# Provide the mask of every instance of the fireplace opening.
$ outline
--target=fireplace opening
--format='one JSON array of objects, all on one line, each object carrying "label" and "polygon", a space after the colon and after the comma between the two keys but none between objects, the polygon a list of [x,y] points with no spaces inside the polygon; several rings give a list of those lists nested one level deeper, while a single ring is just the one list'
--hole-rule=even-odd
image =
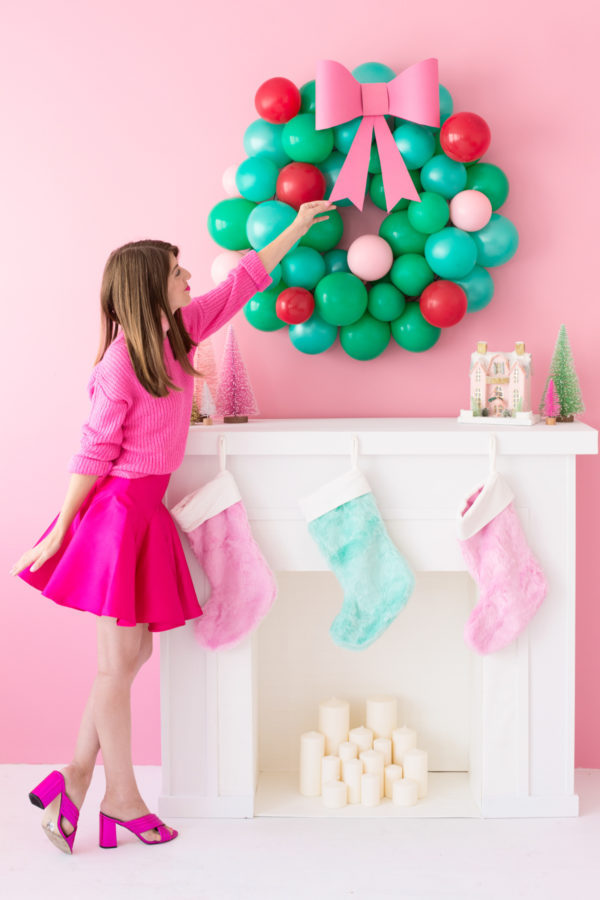
[{"label": "fireplace opening", "polygon": [[[476,601],[476,587],[467,572],[417,572],[415,590],[394,623],[365,651],[350,651],[334,645],[328,628],[344,603],[342,587],[331,572],[306,572],[278,572],[279,597],[256,635],[257,734],[255,815],[325,815],[480,816],[481,661],[463,641],[463,628]],[[417,731],[417,746],[428,752],[429,794],[408,810],[384,800],[377,808],[351,804],[339,810],[326,809],[321,798],[302,797],[299,791],[300,734],[318,729],[318,705],[333,696],[350,702],[350,728],[366,724],[366,698],[384,694],[398,698],[398,726],[405,725]]]}]

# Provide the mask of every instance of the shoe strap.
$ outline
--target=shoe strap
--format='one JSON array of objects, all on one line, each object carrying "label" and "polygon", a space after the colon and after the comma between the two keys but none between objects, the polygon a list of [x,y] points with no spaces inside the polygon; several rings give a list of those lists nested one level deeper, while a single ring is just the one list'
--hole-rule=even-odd
[{"label": "shoe strap", "polygon": [[136,834],[139,834],[160,826],[164,826],[164,824],[156,814],[148,814],[147,815],[122,823],[125,825]]},{"label": "shoe strap", "polygon": [[75,829],[77,825],[79,816],[79,810],[66,793],[63,790],[61,797],[59,819],[59,825],[60,823],[60,817],[64,816]]}]

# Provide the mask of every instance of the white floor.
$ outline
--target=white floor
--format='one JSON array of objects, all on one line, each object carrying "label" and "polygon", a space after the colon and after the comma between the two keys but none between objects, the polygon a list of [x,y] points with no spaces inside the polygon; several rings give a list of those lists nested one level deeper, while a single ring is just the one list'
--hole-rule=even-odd
[{"label": "white floor", "polygon": [[[286,900],[336,900],[340,898],[379,898],[471,900],[596,900],[600,895],[600,770],[576,770],[576,790],[580,798],[579,818],[482,820],[473,818],[399,819],[256,818],[249,820],[179,819],[168,822],[181,830],[177,840],[159,847],[147,847],[119,828],[119,844],[116,850],[99,849],[97,808],[103,792],[103,770],[98,768],[82,811],[73,857],[60,853],[44,836],[39,826],[41,812],[30,804],[26,794],[49,770],[48,766],[0,765],[1,810],[0,829],[0,896],[14,900],[68,898],[72,900],[105,900],[109,898],[180,900],[245,900],[251,898]],[[159,792],[159,771],[152,766],[136,769],[142,794],[152,809]]]}]

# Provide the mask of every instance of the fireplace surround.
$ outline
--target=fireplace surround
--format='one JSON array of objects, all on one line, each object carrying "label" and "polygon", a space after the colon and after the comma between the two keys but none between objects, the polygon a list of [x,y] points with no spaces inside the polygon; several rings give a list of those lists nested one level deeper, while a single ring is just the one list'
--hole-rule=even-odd
[{"label": "fireplace surround", "polygon": [[[579,800],[574,791],[575,540],[575,456],[597,453],[597,431],[581,423],[506,429],[459,424],[453,419],[323,419],[319,420],[259,420],[245,425],[192,426],[183,463],[171,479],[165,502],[170,508],[219,472],[219,445],[224,437],[228,467],[240,488],[254,535],[279,582],[279,599],[257,632],[229,651],[205,652],[194,639],[193,623],[160,635],[161,671],[162,789],[158,807],[162,816],[484,816],[577,816]],[[342,601],[341,589],[309,535],[298,500],[349,469],[357,438],[359,467],[368,480],[389,533],[417,575],[415,593],[389,630],[366,652],[337,649],[326,632]],[[427,799],[408,809],[386,805],[326,810],[318,799],[299,796],[296,752],[301,732],[317,726],[308,719],[317,702],[335,693],[351,701],[352,727],[358,725],[367,692],[398,695],[401,722],[416,728],[430,756],[430,789]],[[461,641],[461,627],[478,594],[465,568],[456,537],[457,510],[469,492],[485,480],[490,466],[490,435],[496,438],[496,467],[514,490],[516,508],[530,546],[549,581],[547,597],[527,629],[508,648],[482,658]],[[208,597],[208,584],[183,540],[201,605]],[[442,671],[444,691],[434,685]],[[432,683],[430,691],[410,687]]]}]

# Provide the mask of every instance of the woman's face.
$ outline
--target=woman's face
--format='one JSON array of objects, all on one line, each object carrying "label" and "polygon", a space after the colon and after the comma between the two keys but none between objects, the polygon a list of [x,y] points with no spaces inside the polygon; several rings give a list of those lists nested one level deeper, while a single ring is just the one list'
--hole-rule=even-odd
[{"label": "woman's face", "polygon": [[168,300],[170,308],[173,313],[179,308],[187,306],[191,301],[190,289],[188,283],[191,273],[180,266],[175,256],[171,252],[170,257],[170,269],[167,288]]}]

